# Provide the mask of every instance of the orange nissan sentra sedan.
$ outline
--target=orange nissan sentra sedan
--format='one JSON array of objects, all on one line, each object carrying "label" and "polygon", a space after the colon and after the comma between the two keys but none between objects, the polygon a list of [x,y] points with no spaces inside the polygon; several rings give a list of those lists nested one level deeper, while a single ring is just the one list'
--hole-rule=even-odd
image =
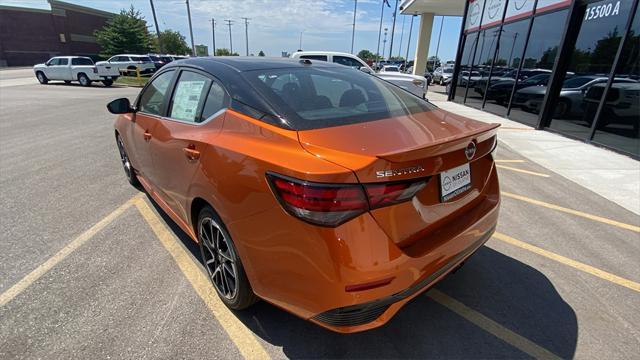
[{"label": "orange nissan sentra sedan", "polygon": [[230,309],[245,309],[260,298],[315,323],[338,332],[355,332],[382,326],[408,301],[423,292],[457,267],[489,239],[497,224],[500,196],[493,154],[497,144],[497,124],[486,124],[448,113],[396,86],[358,70],[321,61],[217,57],[182,60],[163,67],[144,88],[133,105],[126,99],[115,100],[108,105],[110,112],[119,114],[115,124],[115,136],[125,172],[131,184],[141,183],[153,199],[186,232],[199,244],[203,263],[220,298]]}]

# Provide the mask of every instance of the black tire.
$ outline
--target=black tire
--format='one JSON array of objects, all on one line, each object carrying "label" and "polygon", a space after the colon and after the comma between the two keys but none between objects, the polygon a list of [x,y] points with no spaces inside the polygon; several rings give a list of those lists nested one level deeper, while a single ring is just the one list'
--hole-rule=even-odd
[{"label": "black tire", "polygon": [[40,71],[39,70],[36,74],[36,76],[40,84],[47,84],[49,80],[48,79],[44,73]]},{"label": "black tire", "polygon": [[65,85],[66,84],[70,84],[72,82],[69,80],[64,80]]},{"label": "black tire", "polygon": [[259,298],[254,294],[235,246],[228,231],[219,217],[210,206],[206,206],[199,211],[196,228],[200,249],[202,262],[206,270],[210,280],[219,297],[228,308],[235,310],[242,310],[257,302]]},{"label": "black tire", "polygon": [[79,74],[78,75],[78,80],[81,86],[87,87],[91,86],[91,81],[86,74],[82,73],[81,73]]},{"label": "black tire", "polygon": [[109,87],[113,85],[114,81],[110,79],[105,79],[107,80],[102,80],[102,83],[105,85],[103,86]]},{"label": "black tire", "polygon": [[561,118],[567,118],[570,113],[570,104],[568,100],[564,99],[559,99],[554,110],[554,117]]},{"label": "black tire", "polygon": [[121,137],[118,133],[116,136],[116,141],[124,171],[128,181],[131,185],[137,188],[140,188],[140,183],[136,175],[136,172],[131,163],[128,156],[123,142]]}]

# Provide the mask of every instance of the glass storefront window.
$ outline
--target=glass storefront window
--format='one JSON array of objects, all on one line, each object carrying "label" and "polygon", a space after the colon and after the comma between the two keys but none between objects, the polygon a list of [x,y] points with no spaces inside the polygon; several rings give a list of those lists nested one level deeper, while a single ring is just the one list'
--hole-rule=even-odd
[{"label": "glass storefront window", "polygon": [[[596,126],[596,130],[593,141],[621,150],[636,156],[640,156],[640,81],[640,42],[640,6],[635,11],[633,22],[622,51],[615,75],[615,79],[626,79],[636,81],[629,83],[619,82],[613,83]],[[584,100],[586,112],[595,112],[604,90],[604,85],[597,84],[587,91]]]},{"label": "glass storefront window", "polygon": [[[559,98],[550,100],[553,107],[551,128],[574,137],[585,139],[589,137],[595,111],[603,95],[603,91],[599,91],[600,96],[596,97],[597,90],[591,93],[592,99],[588,100],[584,97],[593,86],[606,86],[615,58],[631,9],[632,1],[616,0],[604,0],[588,4],[582,23],[571,57],[570,63],[566,72]],[[614,78],[615,85],[630,82],[636,83],[634,79]]]},{"label": "glass storefront window", "polygon": [[455,96],[454,101],[462,103],[464,101],[466,89],[466,83],[467,83],[476,45],[478,40],[478,32],[476,32],[471,34],[467,34],[460,65],[457,71],[459,71],[457,84],[451,84],[452,88],[455,86]]},{"label": "glass storefront window", "polygon": [[482,30],[479,35],[478,47],[471,71],[470,76],[466,81],[468,84],[468,89],[466,103],[468,105],[479,108],[482,106],[484,90],[483,84],[486,84],[490,73],[494,55],[497,44],[498,36],[500,28],[498,27]]},{"label": "glass storefront window", "polygon": [[482,90],[487,91],[485,109],[486,110],[499,115],[506,115],[508,104],[514,84],[518,66],[519,66],[530,21],[530,19],[526,19],[504,25],[500,39],[495,64],[493,68],[489,85],[486,83],[488,79],[478,81],[478,87]]},{"label": "glass storefront window", "polygon": [[[513,97],[512,106],[508,118],[533,126],[537,124],[539,112],[546,92],[546,88],[549,78],[544,76],[551,73],[562,36],[568,12],[566,9],[535,17],[521,71],[521,78],[517,80],[517,89]],[[525,82],[536,76],[539,81],[531,82]]]}]

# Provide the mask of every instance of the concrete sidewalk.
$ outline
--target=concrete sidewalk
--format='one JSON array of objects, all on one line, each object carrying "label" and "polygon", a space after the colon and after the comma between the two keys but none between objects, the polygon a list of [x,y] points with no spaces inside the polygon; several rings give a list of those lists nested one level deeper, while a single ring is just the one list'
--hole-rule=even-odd
[{"label": "concrete sidewalk", "polygon": [[546,131],[538,131],[530,127],[517,122],[466,106],[446,100],[446,95],[435,91],[428,91],[427,98],[434,104],[447,111],[484,122],[500,123],[499,140],[518,153],[536,163],[604,197],[640,216],[640,162],[626,156],[601,148]]}]

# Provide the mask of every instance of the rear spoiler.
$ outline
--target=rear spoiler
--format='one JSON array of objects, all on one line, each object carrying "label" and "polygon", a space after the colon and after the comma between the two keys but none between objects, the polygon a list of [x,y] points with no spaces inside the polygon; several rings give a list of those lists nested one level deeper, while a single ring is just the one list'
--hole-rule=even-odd
[{"label": "rear spoiler", "polygon": [[424,146],[405,149],[395,152],[377,155],[378,158],[397,163],[437,156],[457,150],[465,149],[470,142],[474,141],[478,144],[492,138],[497,134],[497,130],[501,125],[497,123],[489,123],[477,129],[454,136],[444,138]]}]

